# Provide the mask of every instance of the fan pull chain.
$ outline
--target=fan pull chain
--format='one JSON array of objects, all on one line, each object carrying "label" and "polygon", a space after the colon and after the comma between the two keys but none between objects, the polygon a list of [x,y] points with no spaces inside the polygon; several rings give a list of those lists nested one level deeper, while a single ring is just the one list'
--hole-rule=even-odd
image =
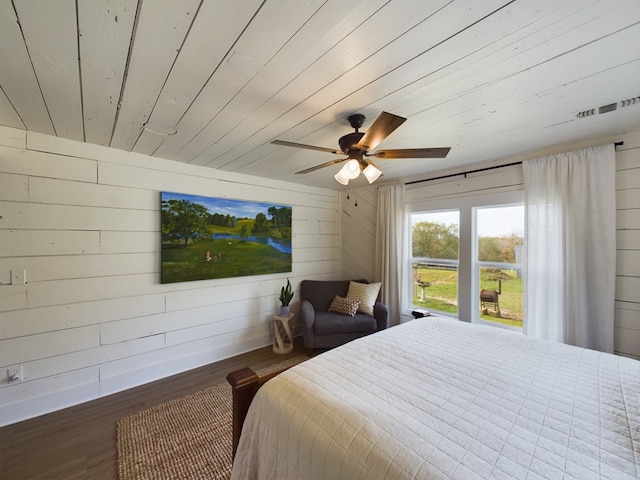
[{"label": "fan pull chain", "polygon": [[[355,202],[354,206],[356,207],[358,206],[357,201],[357,193],[355,193],[354,196]],[[346,200],[350,200],[350,191],[351,190],[347,191]]]},{"label": "fan pull chain", "polygon": [[[358,193],[354,194],[355,203],[354,206],[356,207],[358,206],[357,201],[357,194]],[[347,191],[347,194],[346,199],[349,200],[350,200],[350,191]]]}]

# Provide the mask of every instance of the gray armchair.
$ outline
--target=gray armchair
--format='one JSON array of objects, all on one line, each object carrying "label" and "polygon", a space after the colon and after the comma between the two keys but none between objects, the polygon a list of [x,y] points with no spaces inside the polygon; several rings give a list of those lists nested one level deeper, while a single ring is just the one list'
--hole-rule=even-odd
[{"label": "gray armchair", "polygon": [[[373,316],[358,312],[352,317],[328,310],[335,296],[346,297],[350,285],[350,280],[326,281],[303,280],[300,284],[301,305],[300,318],[303,331],[304,345],[310,355],[315,348],[331,348],[388,327],[388,308],[377,300],[375,304]],[[369,283],[365,280],[357,280],[361,283]]]}]

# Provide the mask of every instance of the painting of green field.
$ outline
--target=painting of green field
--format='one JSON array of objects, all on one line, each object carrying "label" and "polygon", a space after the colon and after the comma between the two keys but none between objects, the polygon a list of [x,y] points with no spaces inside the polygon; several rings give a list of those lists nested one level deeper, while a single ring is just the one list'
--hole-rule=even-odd
[{"label": "painting of green field", "polygon": [[161,228],[162,234],[161,283],[170,283],[232,277],[291,272],[292,260],[291,240],[292,236],[291,220],[292,210],[291,206],[174,193],[162,192]]}]

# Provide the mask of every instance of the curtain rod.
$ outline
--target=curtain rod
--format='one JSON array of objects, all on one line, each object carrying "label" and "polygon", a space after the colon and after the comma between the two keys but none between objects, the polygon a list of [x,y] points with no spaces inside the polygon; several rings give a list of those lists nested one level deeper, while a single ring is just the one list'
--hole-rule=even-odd
[{"label": "curtain rod", "polygon": [[[441,176],[425,179],[406,182],[405,185],[409,185],[426,182],[443,179],[459,176],[463,176],[466,178],[467,175],[470,174],[492,170],[507,167],[518,165],[522,165],[522,161],[519,161],[506,164],[488,167],[456,173]],[[614,147],[616,147],[624,145],[624,141],[614,142]]]}]

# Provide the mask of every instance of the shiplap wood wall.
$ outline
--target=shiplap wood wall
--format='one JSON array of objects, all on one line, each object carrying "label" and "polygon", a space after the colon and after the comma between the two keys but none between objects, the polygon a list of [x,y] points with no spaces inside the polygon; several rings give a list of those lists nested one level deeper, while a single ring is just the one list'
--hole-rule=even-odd
[{"label": "shiplap wood wall", "polygon": [[[0,127],[0,377],[0,424],[6,424],[102,396],[271,343],[271,317],[277,306],[277,293],[287,274],[159,285],[159,194],[161,190],[291,204],[294,208],[293,272],[289,276],[296,287],[303,278],[374,278],[375,229],[377,186],[341,193],[180,164],[131,153]],[[589,143],[624,140],[617,154],[617,216],[616,352],[640,359],[640,131]],[[408,186],[407,201],[521,188],[522,176],[518,166],[447,180]],[[8,386],[4,372],[22,365],[26,380]],[[26,272],[27,285],[11,285],[10,272]],[[572,145],[541,152],[528,158],[584,145]],[[510,158],[492,162],[499,165],[526,158]]]},{"label": "shiplap wood wall", "polygon": [[618,148],[616,156],[616,206],[617,210],[616,219],[617,236],[615,324],[614,348],[617,353],[635,358],[640,360],[640,131],[623,136],[624,145]]},{"label": "shiplap wood wall", "polygon": [[[622,141],[624,145],[617,147],[616,160],[617,246],[617,266],[615,316],[615,335],[614,348],[618,354],[640,359],[640,132],[632,132],[627,134],[594,140],[580,144],[558,146],[519,157],[507,158],[474,167],[473,169],[512,163],[550,154],[604,143]],[[351,201],[346,201],[343,193],[341,221],[342,231],[343,272],[353,274],[374,263],[375,229],[377,186],[372,186],[350,192]],[[408,204],[518,190],[523,189],[523,175],[521,166],[513,166],[462,176],[407,185],[406,200]],[[436,173],[433,177],[460,172],[453,170]],[[358,207],[354,205],[353,197],[358,198]]]},{"label": "shiplap wood wall", "polygon": [[[377,188],[359,188],[351,191],[341,192],[341,230],[342,274],[344,279],[358,279],[363,278],[371,282],[376,281],[375,274],[375,264],[373,260],[373,253],[375,249],[377,201]],[[371,255],[362,253],[371,251]]]},{"label": "shiplap wood wall", "polygon": [[[96,398],[267,345],[272,341],[272,316],[278,307],[278,291],[289,276],[297,292],[300,279],[340,279],[340,197],[339,192],[208,169],[0,126],[0,425],[7,424]],[[264,275],[162,285],[160,281],[160,191],[168,191],[293,205],[293,265],[291,274]],[[22,368],[26,380],[9,384],[5,371]],[[12,284],[11,272],[20,274],[26,272],[26,285]],[[294,312],[298,306],[297,294],[293,304]]]}]

